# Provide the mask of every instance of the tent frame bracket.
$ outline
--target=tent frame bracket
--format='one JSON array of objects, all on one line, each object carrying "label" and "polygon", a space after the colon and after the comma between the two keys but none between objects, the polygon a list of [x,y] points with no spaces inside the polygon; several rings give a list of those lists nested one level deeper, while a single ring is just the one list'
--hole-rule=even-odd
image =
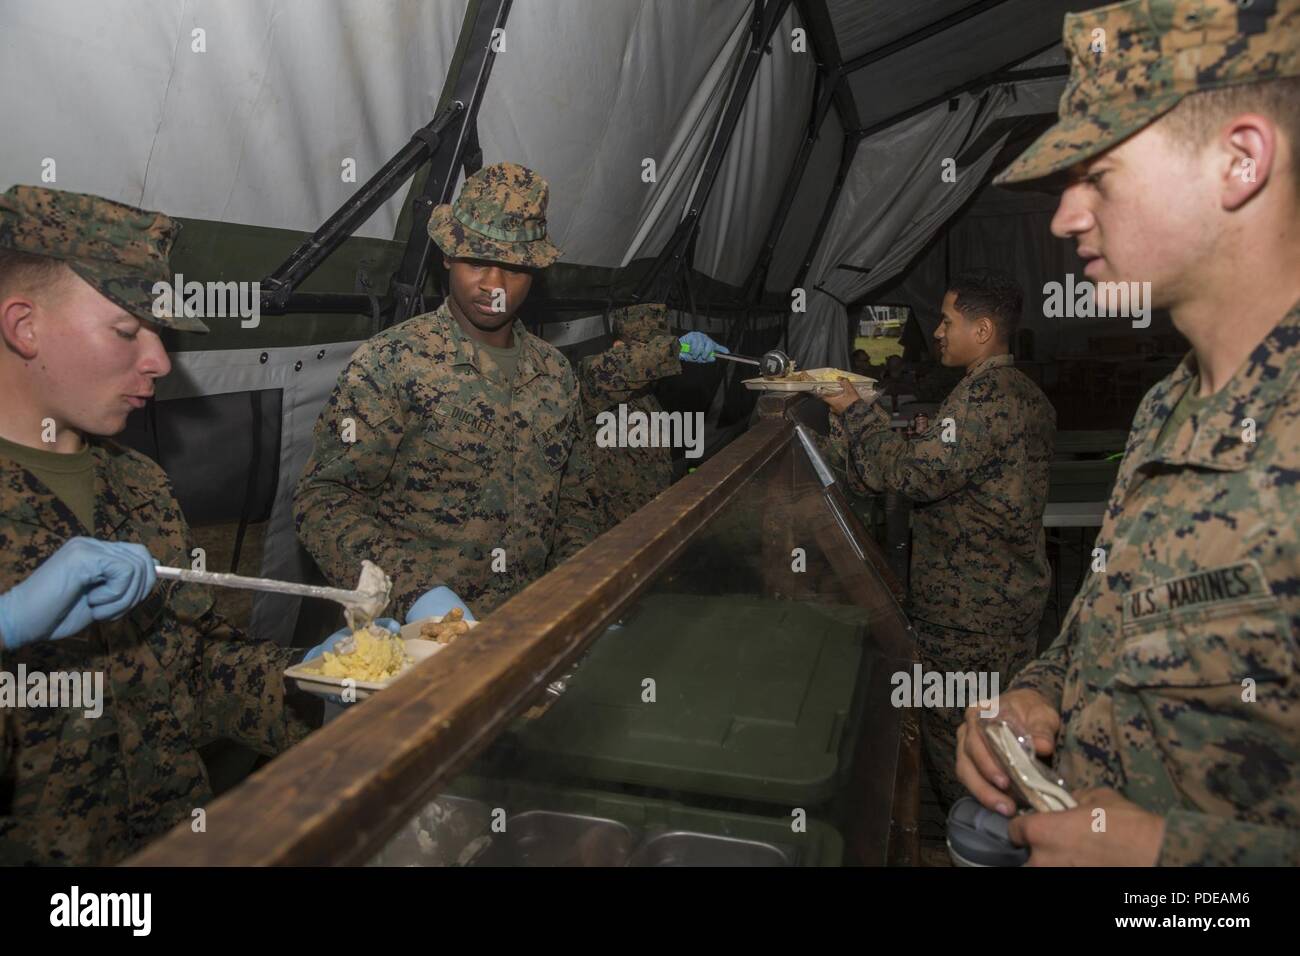
[{"label": "tent frame bracket", "polygon": [[[429,258],[428,220],[434,206],[449,199],[448,192],[454,187],[456,167],[463,161],[468,174],[481,166],[482,154],[477,141],[476,116],[496,53],[492,42],[495,29],[505,26],[512,0],[476,0],[467,11],[468,29],[462,27],[460,42],[465,54],[454,77],[448,77],[451,100],[367,181],[318,228],[291,252],[281,265],[261,281],[261,313],[271,315],[295,313],[371,313],[377,299],[384,313],[396,316],[396,322],[408,318],[421,299]],[[421,190],[411,199],[413,218],[400,265],[383,296],[337,293],[299,293],[297,288],[427,162],[430,168]]]}]

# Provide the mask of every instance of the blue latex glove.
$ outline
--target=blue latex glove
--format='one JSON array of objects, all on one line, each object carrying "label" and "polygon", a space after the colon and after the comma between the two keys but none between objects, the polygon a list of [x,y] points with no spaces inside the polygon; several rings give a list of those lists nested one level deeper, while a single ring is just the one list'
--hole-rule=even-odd
[{"label": "blue latex glove", "polygon": [[125,614],[146,598],[156,582],[155,561],[143,545],[121,542],[108,542],[86,537],[76,537],[66,542],[25,580],[0,596],[0,644],[9,649],[44,640],[64,638],[78,633],[96,622],[115,619]]},{"label": "blue latex glove", "polygon": [[468,607],[450,588],[440,586],[427,592],[414,602],[405,618],[409,622],[444,615],[454,608],[459,606],[464,612],[464,620],[469,621],[477,620]]},{"label": "blue latex glove", "polygon": [[[350,629],[345,626],[308,651],[301,660],[305,662],[319,657],[326,651],[331,651],[338,642],[352,633]],[[387,628],[391,632],[395,634],[399,633],[401,625],[394,619],[390,618],[375,619],[374,624]]]},{"label": "blue latex glove", "polygon": [[714,354],[719,353],[728,354],[730,350],[716,342],[704,333],[697,331],[687,333],[679,339],[682,346],[680,360],[693,363],[709,363],[715,361]]}]

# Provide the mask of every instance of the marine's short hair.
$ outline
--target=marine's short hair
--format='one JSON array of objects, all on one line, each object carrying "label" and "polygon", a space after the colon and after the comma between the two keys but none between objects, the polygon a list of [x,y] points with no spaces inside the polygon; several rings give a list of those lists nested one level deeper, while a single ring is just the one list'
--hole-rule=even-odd
[{"label": "marine's short hair", "polygon": [[1000,340],[1010,344],[1019,325],[1023,308],[1023,292],[1017,280],[1007,272],[990,267],[961,271],[948,285],[948,291],[955,293],[955,307],[965,318],[972,320],[986,315],[992,320]]},{"label": "marine's short hair", "polygon": [[1159,127],[1173,142],[1194,150],[1206,144],[1231,117],[1249,112],[1258,113],[1274,119],[1292,146],[1293,180],[1300,185],[1300,113],[1300,77],[1286,77],[1269,81],[1228,86],[1189,94],[1159,121]]},{"label": "marine's short hair", "polygon": [[0,298],[15,293],[31,293],[41,288],[56,285],[72,273],[62,261],[54,258],[15,250],[0,246]]}]

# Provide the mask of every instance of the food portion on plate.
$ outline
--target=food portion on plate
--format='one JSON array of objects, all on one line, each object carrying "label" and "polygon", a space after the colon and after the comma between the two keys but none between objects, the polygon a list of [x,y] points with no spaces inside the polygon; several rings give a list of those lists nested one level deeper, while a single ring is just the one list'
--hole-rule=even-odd
[{"label": "food portion on plate", "polygon": [[837,382],[846,377],[850,381],[875,381],[874,378],[868,378],[864,375],[860,375],[856,372],[844,372],[837,368],[815,368],[811,372],[794,372],[784,378],[785,381]]},{"label": "food portion on plate", "polygon": [[813,369],[793,371],[781,377],[760,377],[743,380],[746,388],[754,390],[796,392],[801,391],[821,391],[825,392],[838,391],[842,386],[839,380],[846,379],[864,397],[874,390],[876,380],[853,372],[832,368]]},{"label": "food portion on plate", "polygon": [[446,645],[418,637],[422,621],[404,625],[399,636],[378,625],[373,625],[339,641],[335,648],[314,659],[291,666],[283,673],[302,690],[331,700],[349,703],[360,701],[385,688],[415,665],[445,649]]},{"label": "food portion on plate", "polygon": [[321,676],[373,682],[386,681],[396,676],[412,663],[402,638],[379,625],[372,624],[356,631],[336,644],[335,649],[322,654]]},{"label": "food portion on plate", "polygon": [[443,645],[451,644],[460,637],[468,633],[472,625],[478,622],[465,621],[463,609],[459,608],[454,608],[441,618],[430,618],[419,622],[419,638],[436,642]]}]

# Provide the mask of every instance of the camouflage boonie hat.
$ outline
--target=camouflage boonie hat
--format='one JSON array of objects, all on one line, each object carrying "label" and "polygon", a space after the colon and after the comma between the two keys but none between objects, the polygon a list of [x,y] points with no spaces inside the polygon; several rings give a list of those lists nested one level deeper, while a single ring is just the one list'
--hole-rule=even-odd
[{"label": "camouflage boonie hat", "polygon": [[0,197],[0,247],[61,260],[101,294],[136,317],[178,330],[208,332],[207,326],[197,318],[153,313],[155,282],[173,283],[168,257],[181,225],[167,216],[92,195],[32,186],[13,186]]},{"label": "camouflage boonie hat", "polygon": [[547,182],[531,170],[513,163],[499,163],[482,169],[467,178],[455,203],[435,206],[428,223],[429,235],[447,256],[471,258],[537,268],[549,267],[562,253],[547,239],[546,212],[549,191]]},{"label": "camouflage boonie hat", "polygon": [[1064,17],[1063,40],[1072,69],[1059,105],[1059,120],[993,181],[997,184],[1021,182],[1057,174],[1118,144],[1173,108],[1188,93],[1300,75],[1300,0],[1131,0]]},{"label": "camouflage boonie hat", "polygon": [[616,337],[642,341],[646,341],[656,334],[664,335],[670,334],[667,304],[653,303],[646,303],[615,309],[610,314],[611,327]]}]

